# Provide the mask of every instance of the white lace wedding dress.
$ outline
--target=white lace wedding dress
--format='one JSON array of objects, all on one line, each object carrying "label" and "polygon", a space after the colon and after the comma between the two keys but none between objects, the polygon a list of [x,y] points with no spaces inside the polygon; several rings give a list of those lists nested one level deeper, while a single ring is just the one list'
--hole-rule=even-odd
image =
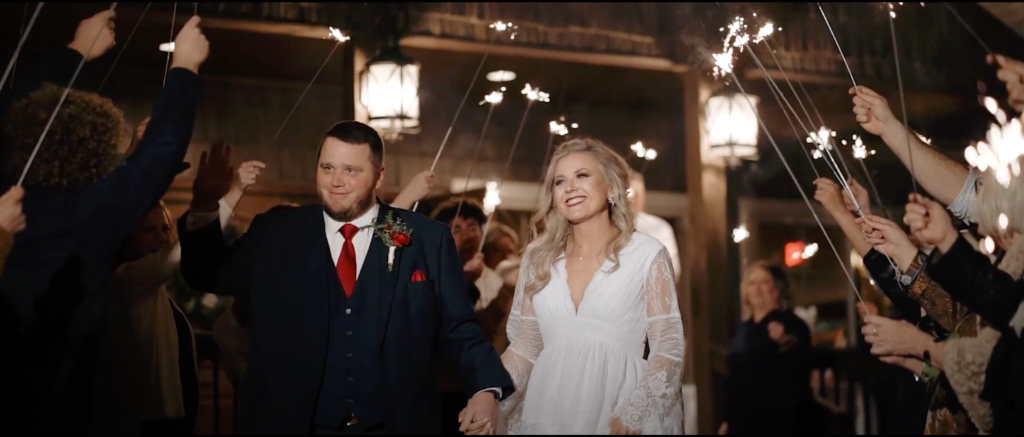
[{"label": "white lace wedding dress", "polygon": [[[620,253],[620,267],[612,272],[613,262],[606,261],[587,287],[577,312],[567,283],[564,254],[553,264],[550,283],[530,299],[523,296],[523,288],[531,276],[527,260],[523,261],[507,329],[510,345],[501,358],[515,382],[516,393],[501,403],[502,420],[509,434],[609,434],[611,419],[619,417],[624,425],[643,434],[682,434],[681,378],[684,348],[683,328],[675,289],[671,258],[660,242],[644,234],[634,233],[626,247]],[[644,360],[645,339],[650,342],[649,360]]]}]

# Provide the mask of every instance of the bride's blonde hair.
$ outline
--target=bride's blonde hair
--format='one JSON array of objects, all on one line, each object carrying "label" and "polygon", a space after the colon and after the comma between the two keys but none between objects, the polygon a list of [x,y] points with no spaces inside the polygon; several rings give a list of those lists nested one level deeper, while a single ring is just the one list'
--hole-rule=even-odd
[{"label": "bride's blonde hair", "polygon": [[608,242],[604,249],[614,263],[613,270],[619,268],[619,253],[627,244],[634,230],[635,222],[635,212],[628,206],[626,193],[629,186],[629,166],[621,156],[599,140],[587,138],[578,138],[563,143],[557,147],[545,172],[541,197],[541,208],[532,218],[531,223],[533,239],[524,254],[524,259],[531,274],[525,285],[524,292],[526,296],[531,296],[545,287],[551,281],[551,269],[557,259],[564,251],[572,230],[572,225],[554,206],[552,192],[556,166],[561,159],[573,153],[586,153],[596,160],[606,183],[610,190],[608,211],[610,220],[617,231],[616,235]]}]

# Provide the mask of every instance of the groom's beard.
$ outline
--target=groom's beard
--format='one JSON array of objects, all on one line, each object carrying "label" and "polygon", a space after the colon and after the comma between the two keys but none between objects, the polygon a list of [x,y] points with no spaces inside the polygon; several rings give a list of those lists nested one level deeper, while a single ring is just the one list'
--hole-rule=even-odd
[{"label": "groom's beard", "polygon": [[332,210],[327,201],[323,197],[321,193],[321,202],[323,211],[336,221],[343,223],[348,223],[359,217],[368,211],[372,206],[375,200],[375,192],[369,189],[364,196],[360,198],[350,207],[338,210]]}]

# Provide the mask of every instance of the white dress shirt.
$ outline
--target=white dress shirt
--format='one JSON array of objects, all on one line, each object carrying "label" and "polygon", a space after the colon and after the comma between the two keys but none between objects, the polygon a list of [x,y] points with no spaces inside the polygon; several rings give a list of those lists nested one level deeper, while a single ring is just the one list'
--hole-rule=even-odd
[{"label": "white dress shirt", "polygon": [[661,218],[644,212],[638,212],[635,227],[636,231],[647,235],[656,239],[662,243],[668,252],[672,262],[674,271],[675,279],[678,280],[681,270],[681,265],[678,248],[673,227],[668,222]]},{"label": "white dress shirt", "polygon": [[[379,204],[375,202],[369,210],[349,223],[361,229],[353,238],[353,243],[356,253],[356,273],[357,281],[362,267],[365,261],[374,233],[372,229],[363,227],[372,224],[379,213]],[[336,221],[324,212],[325,233],[334,265],[337,265],[345,240],[340,230],[346,223]],[[187,222],[187,230],[193,230],[201,227],[213,221],[218,217],[217,213],[190,213]],[[500,400],[503,391],[499,388],[490,388],[482,390],[476,394],[486,391],[493,391]]]}]

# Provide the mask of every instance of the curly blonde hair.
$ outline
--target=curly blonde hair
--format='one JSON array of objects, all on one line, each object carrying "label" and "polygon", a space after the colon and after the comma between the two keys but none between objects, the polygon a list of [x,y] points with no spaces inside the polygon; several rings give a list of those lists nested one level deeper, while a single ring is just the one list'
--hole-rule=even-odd
[{"label": "curly blonde hair", "polygon": [[[78,189],[95,182],[109,174],[122,158],[118,150],[126,138],[127,126],[122,113],[110,100],[95,93],[71,90],[55,118],[24,181],[24,186],[54,189],[64,191]],[[16,102],[12,107],[4,123],[3,174],[5,179],[16,180],[21,174],[36,144],[66,88],[47,84],[40,89]]]},{"label": "curly blonde hair", "polygon": [[635,212],[628,206],[626,194],[630,181],[629,167],[625,159],[599,140],[587,138],[578,138],[563,143],[556,148],[545,172],[540,211],[533,216],[531,223],[533,240],[525,252],[524,258],[531,276],[525,285],[524,292],[526,296],[531,296],[545,287],[551,281],[551,267],[564,252],[572,231],[572,225],[558,210],[554,204],[552,192],[556,166],[562,158],[575,153],[584,153],[589,155],[599,163],[603,177],[611,192],[608,209],[609,218],[618,232],[605,246],[605,251],[614,263],[613,270],[619,267],[619,253],[628,243],[635,228]]},{"label": "curly blonde hair", "polygon": [[[994,238],[1007,236],[1013,232],[1024,233],[1024,175],[1013,177],[1008,187],[1002,186],[995,178],[992,170],[983,173],[981,177],[983,186],[976,199],[977,224],[980,232]],[[1004,213],[1009,221],[1006,229],[1002,229],[999,225],[999,216]],[[1024,159],[1018,158],[1018,164],[1024,164]]]}]

